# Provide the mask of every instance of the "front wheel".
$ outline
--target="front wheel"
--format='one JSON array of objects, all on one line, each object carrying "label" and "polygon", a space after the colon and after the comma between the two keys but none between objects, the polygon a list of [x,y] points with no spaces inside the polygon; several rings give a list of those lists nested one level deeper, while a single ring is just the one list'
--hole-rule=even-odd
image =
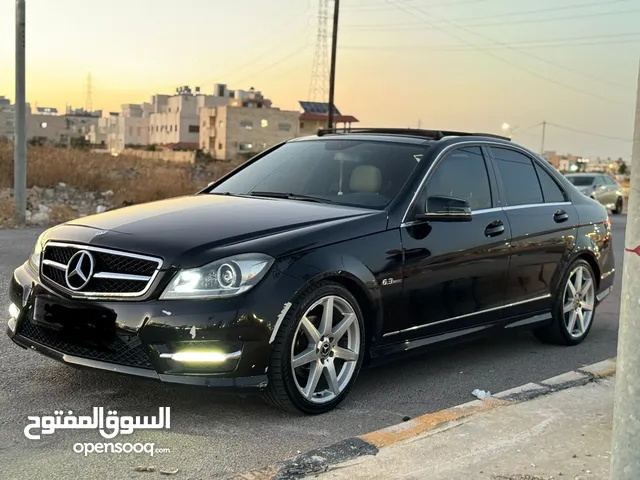
[{"label": "front wheel", "polygon": [[569,346],[581,343],[587,336],[593,323],[596,305],[596,283],[592,268],[586,261],[579,259],[574,262],[564,276],[557,290],[552,309],[552,322],[548,325],[534,331],[535,335],[543,342]]},{"label": "front wheel", "polygon": [[619,197],[616,202],[615,207],[612,211],[613,214],[618,214],[622,213],[623,209],[623,198]]},{"label": "front wheel", "polygon": [[268,373],[269,378],[266,401],[285,410],[301,412],[307,414],[321,414],[334,409],[346,398],[359,373],[363,361],[365,342],[365,331],[361,309],[352,294],[342,286],[331,282],[324,282],[310,287],[293,303],[282,322],[273,344],[272,356]]}]

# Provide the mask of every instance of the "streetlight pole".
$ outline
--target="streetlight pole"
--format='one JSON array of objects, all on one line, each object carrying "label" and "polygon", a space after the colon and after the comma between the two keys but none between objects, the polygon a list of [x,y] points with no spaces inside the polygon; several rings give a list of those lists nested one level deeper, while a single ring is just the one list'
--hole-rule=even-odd
[{"label": "streetlight pole", "polygon": [[638,299],[640,295],[640,223],[640,197],[637,193],[640,187],[640,74],[639,72],[636,105],[636,111],[629,200],[625,241],[625,254],[622,276],[622,284],[615,391],[612,449],[610,476],[611,480],[636,480],[640,478],[640,403],[636,395],[640,390],[640,353],[638,349],[640,342],[640,318],[638,314]]},{"label": "streetlight pole", "polygon": [[542,133],[541,146],[540,155],[543,155],[544,153],[545,138],[546,132],[546,126],[547,122],[543,120],[542,125]]},{"label": "streetlight pole", "polygon": [[16,0],[15,47],[15,88],[14,155],[14,186],[15,218],[16,224],[24,224],[26,216],[26,83],[25,79],[26,75],[26,7],[25,0]]},{"label": "streetlight pole", "polygon": [[328,121],[327,126],[328,130],[333,128],[334,110],[335,76],[336,66],[337,43],[338,35],[339,4],[339,0],[334,0],[333,28],[332,33],[332,46],[331,57],[330,76]]}]

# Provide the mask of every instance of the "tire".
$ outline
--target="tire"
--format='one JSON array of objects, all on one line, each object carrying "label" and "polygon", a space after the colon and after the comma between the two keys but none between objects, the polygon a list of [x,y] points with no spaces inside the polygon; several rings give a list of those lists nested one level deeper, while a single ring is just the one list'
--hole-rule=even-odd
[{"label": "tire", "polygon": [[[331,411],[344,401],[356,380],[362,365],[365,351],[365,330],[362,312],[354,296],[344,286],[328,281],[324,281],[309,287],[294,300],[283,320],[272,346],[272,351],[268,374],[268,385],[264,396],[267,403],[290,412],[316,415]],[[327,308],[331,301],[332,321],[324,323],[332,325],[331,331],[323,327],[323,313]],[[293,369],[292,364],[296,356],[300,364]],[[342,332],[336,330],[338,325],[347,326]],[[319,378],[315,383],[315,389],[312,381]]]},{"label": "tire", "polygon": [[[587,336],[592,326],[595,317],[596,303],[595,299],[596,291],[595,276],[591,267],[585,260],[579,259],[572,263],[563,276],[557,289],[552,308],[552,322],[544,327],[534,330],[535,337],[544,342],[559,345],[571,346],[580,344]],[[570,282],[574,289],[578,280],[579,271],[582,276],[582,295],[578,298],[573,297]],[[570,329],[573,315],[576,315],[571,334]],[[590,279],[590,285],[587,289],[586,283]],[[579,321],[582,314],[583,322]]]},{"label": "tire", "polygon": [[612,211],[613,214],[621,214],[623,210],[624,206],[623,198],[621,197],[619,197],[616,202],[615,208]]}]

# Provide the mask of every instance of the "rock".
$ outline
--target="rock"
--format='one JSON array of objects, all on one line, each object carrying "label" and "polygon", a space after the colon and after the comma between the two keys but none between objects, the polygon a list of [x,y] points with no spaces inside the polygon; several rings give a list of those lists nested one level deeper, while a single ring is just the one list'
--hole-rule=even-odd
[{"label": "rock", "polygon": [[109,197],[114,195],[114,192],[112,190],[108,190],[104,192],[101,194],[105,197]]},{"label": "rock", "polygon": [[38,207],[38,211],[41,213],[47,214],[50,213],[51,209],[51,208],[43,204],[40,204]]},{"label": "rock", "polygon": [[96,209],[96,213],[99,214],[104,212],[107,211],[107,207],[103,206],[104,205],[99,205]]},{"label": "rock", "polygon": [[61,182],[56,185],[60,188],[67,188],[67,185],[65,183]]},{"label": "rock", "polygon": [[43,191],[43,197],[46,199],[53,199],[55,193],[53,189],[48,188]]},{"label": "rock", "polygon": [[160,474],[167,475],[174,475],[178,473],[179,471],[179,469],[170,470],[166,469],[162,469],[164,470],[160,470]]},{"label": "rock", "polygon": [[29,219],[30,223],[40,225],[45,225],[49,222],[49,218],[48,214],[39,212],[39,213],[32,214]]}]

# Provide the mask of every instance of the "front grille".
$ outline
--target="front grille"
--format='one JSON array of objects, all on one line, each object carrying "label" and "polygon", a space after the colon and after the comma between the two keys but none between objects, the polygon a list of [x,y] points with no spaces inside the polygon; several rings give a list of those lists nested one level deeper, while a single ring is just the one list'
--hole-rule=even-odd
[{"label": "front grille", "polygon": [[86,346],[71,342],[62,337],[58,331],[48,328],[41,327],[33,323],[30,313],[25,316],[18,333],[24,337],[62,353],[79,357],[116,364],[147,369],[153,369],[148,351],[141,343],[137,335],[133,334],[121,335],[116,335],[113,339],[98,346]]},{"label": "front grille", "polygon": [[[50,241],[44,248],[41,273],[44,280],[75,295],[84,296],[100,296],[133,297],[143,295],[149,287],[162,264],[162,259],[89,246],[65,244]],[[68,267],[72,271],[78,266],[77,257],[78,252],[85,252],[92,258],[84,257],[79,269],[82,274],[69,281],[67,271]]]}]

